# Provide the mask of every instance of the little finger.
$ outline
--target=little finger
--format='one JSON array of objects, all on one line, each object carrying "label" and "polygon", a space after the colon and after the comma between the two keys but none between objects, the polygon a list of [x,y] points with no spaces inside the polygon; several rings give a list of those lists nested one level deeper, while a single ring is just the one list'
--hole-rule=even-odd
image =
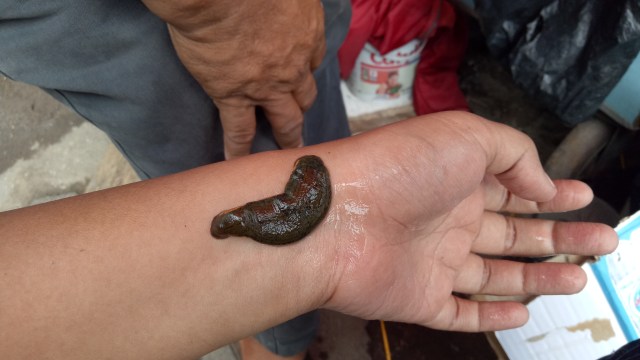
[{"label": "little finger", "polygon": [[508,329],[518,327],[524,325],[528,319],[528,310],[524,305],[516,302],[478,302],[451,296],[433,320],[423,325],[428,327],[442,330],[470,332],[493,331]]},{"label": "little finger", "polygon": [[483,182],[485,193],[485,208],[488,210],[506,212],[528,214],[548,212],[553,212],[568,211],[582,208],[590,203],[593,198],[593,192],[588,186],[582,182],[575,180],[553,180],[558,192],[551,200],[543,202],[538,202],[524,199],[513,194],[496,179],[495,176],[486,176]]}]

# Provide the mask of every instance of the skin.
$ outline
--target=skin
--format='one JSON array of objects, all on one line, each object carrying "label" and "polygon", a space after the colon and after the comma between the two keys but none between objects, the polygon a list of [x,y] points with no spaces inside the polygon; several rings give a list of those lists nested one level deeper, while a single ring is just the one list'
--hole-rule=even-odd
[{"label": "skin", "polygon": [[324,217],[329,207],[331,200],[331,184],[328,171],[320,158],[313,156],[305,156],[296,160],[295,167],[287,184],[284,193],[261,200],[248,203],[241,207],[225,211],[213,218],[211,226],[211,235],[222,240],[232,235],[249,237],[261,243],[273,245],[285,245],[300,240],[314,229]]},{"label": "skin", "polygon": [[212,99],[219,110],[224,136],[225,155],[227,159],[248,155],[256,130],[255,107],[262,107],[272,127],[275,139],[282,148],[294,148],[302,146],[303,112],[310,108],[318,92],[312,72],[321,64],[326,48],[324,33],[324,14],[320,0],[201,0],[143,0],[146,6],[167,23],[172,42],[181,61]]},{"label": "skin", "polygon": [[[453,294],[569,294],[581,291],[587,278],[580,267],[569,264],[523,264],[485,256],[537,256],[561,253],[592,255],[610,253],[617,245],[616,233],[607,225],[509,217],[504,214],[565,211],[585,206],[593,197],[585,183],[568,180],[550,181],[542,169],[531,139],[515,130],[466,113],[448,112],[412,119],[343,140],[306,148],[258,154],[148,181],[0,214],[0,351],[6,359],[35,358],[43,354],[52,359],[98,358],[165,359],[196,358],[212,350],[316,308],[330,309],[365,318],[408,322],[443,330],[464,331],[489,331],[520,326],[527,321],[527,307],[515,302],[475,302]],[[209,235],[210,214],[279,192],[296,158],[311,154],[321,157],[332,175],[333,199],[325,220],[304,239],[286,246],[269,246],[247,239],[216,241]]]}]

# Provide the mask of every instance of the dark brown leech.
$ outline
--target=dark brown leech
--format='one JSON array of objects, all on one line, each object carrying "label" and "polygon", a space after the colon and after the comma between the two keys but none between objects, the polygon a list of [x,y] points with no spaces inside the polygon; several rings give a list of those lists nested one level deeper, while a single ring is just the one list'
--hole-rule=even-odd
[{"label": "dark brown leech", "polygon": [[211,235],[216,238],[223,239],[231,235],[249,237],[261,243],[273,245],[280,245],[298,241],[311,232],[324,217],[329,207],[331,199],[331,185],[328,171],[319,157],[310,155],[299,158],[296,162],[292,173],[283,193],[266,199],[250,202],[243,206],[222,212],[213,218],[211,226]]}]

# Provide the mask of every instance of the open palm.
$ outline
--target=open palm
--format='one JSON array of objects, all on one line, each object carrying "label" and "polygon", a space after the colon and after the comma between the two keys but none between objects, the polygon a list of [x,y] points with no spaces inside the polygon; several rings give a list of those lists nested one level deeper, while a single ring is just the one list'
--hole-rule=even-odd
[{"label": "open palm", "polygon": [[445,113],[403,122],[381,131],[365,134],[359,140],[359,153],[345,181],[335,185],[334,209],[327,221],[335,224],[341,257],[336,266],[335,287],[325,306],[356,316],[419,323],[433,328],[468,331],[494,330],[522,325],[528,318],[524,305],[512,302],[478,303],[455,295],[483,293],[512,295],[519,294],[573,293],[584,287],[586,277],[578,266],[567,264],[525,264],[498,259],[484,255],[507,255],[536,256],[560,253],[597,254],[613,251],[617,239],[611,228],[600,224],[557,223],[549,221],[507,217],[502,213],[534,213],[544,211],[565,211],[585,206],[593,198],[590,189],[579,181],[549,181],[543,171],[533,144],[526,136],[510,128],[464,113]]}]

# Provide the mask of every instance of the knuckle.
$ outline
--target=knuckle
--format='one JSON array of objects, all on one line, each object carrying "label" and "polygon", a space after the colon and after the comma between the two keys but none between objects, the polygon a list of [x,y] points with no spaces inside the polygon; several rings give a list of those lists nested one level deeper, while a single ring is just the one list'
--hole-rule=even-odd
[{"label": "knuckle", "polygon": [[506,212],[511,204],[513,195],[510,190],[509,190],[505,187],[501,189],[500,198],[499,205],[500,203],[499,211],[502,212]]},{"label": "knuckle", "polygon": [[519,287],[520,285],[520,294],[533,294],[537,292],[538,286],[537,282],[534,276],[530,276],[531,266],[527,266],[527,264],[521,264],[522,268],[520,282]]},{"label": "knuckle", "polygon": [[228,143],[232,144],[241,145],[250,144],[254,137],[254,132],[252,129],[242,128],[238,128],[231,131],[225,131],[225,137]]},{"label": "knuckle", "polygon": [[285,133],[283,134],[274,134],[279,145],[286,148],[295,147],[299,142],[300,138],[300,134],[289,133]]},{"label": "knuckle", "polygon": [[309,65],[298,64],[297,65],[289,66],[275,74],[275,79],[273,79],[273,83],[276,88],[284,92],[289,92],[300,86],[305,81],[306,77],[309,72]]},{"label": "knuckle", "polygon": [[287,121],[283,123],[279,126],[273,129],[275,132],[280,135],[294,134],[300,130],[301,130],[303,122],[302,117],[298,117],[296,116]]},{"label": "knuckle", "polygon": [[486,291],[489,284],[491,280],[492,274],[492,268],[488,262],[483,260],[483,272],[480,285],[479,290],[480,293],[484,293]]},{"label": "knuckle", "polygon": [[505,219],[505,224],[504,247],[504,254],[512,254],[516,246],[517,240],[517,226],[513,218],[506,216]]},{"label": "knuckle", "polygon": [[316,88],[314,86],[313,88],[304,100],[303,99],[300,105],[304,112],[310,109],[314,103],[318,93]]},{"label": "knuckle", "polygon": [[284,148],[292,148],[300,146],[302,141],[301,134],[301,127],[302,123],[298,121],[286,123],[283,127],[275,128],[273,129],[274,135],[279,145]]}]

